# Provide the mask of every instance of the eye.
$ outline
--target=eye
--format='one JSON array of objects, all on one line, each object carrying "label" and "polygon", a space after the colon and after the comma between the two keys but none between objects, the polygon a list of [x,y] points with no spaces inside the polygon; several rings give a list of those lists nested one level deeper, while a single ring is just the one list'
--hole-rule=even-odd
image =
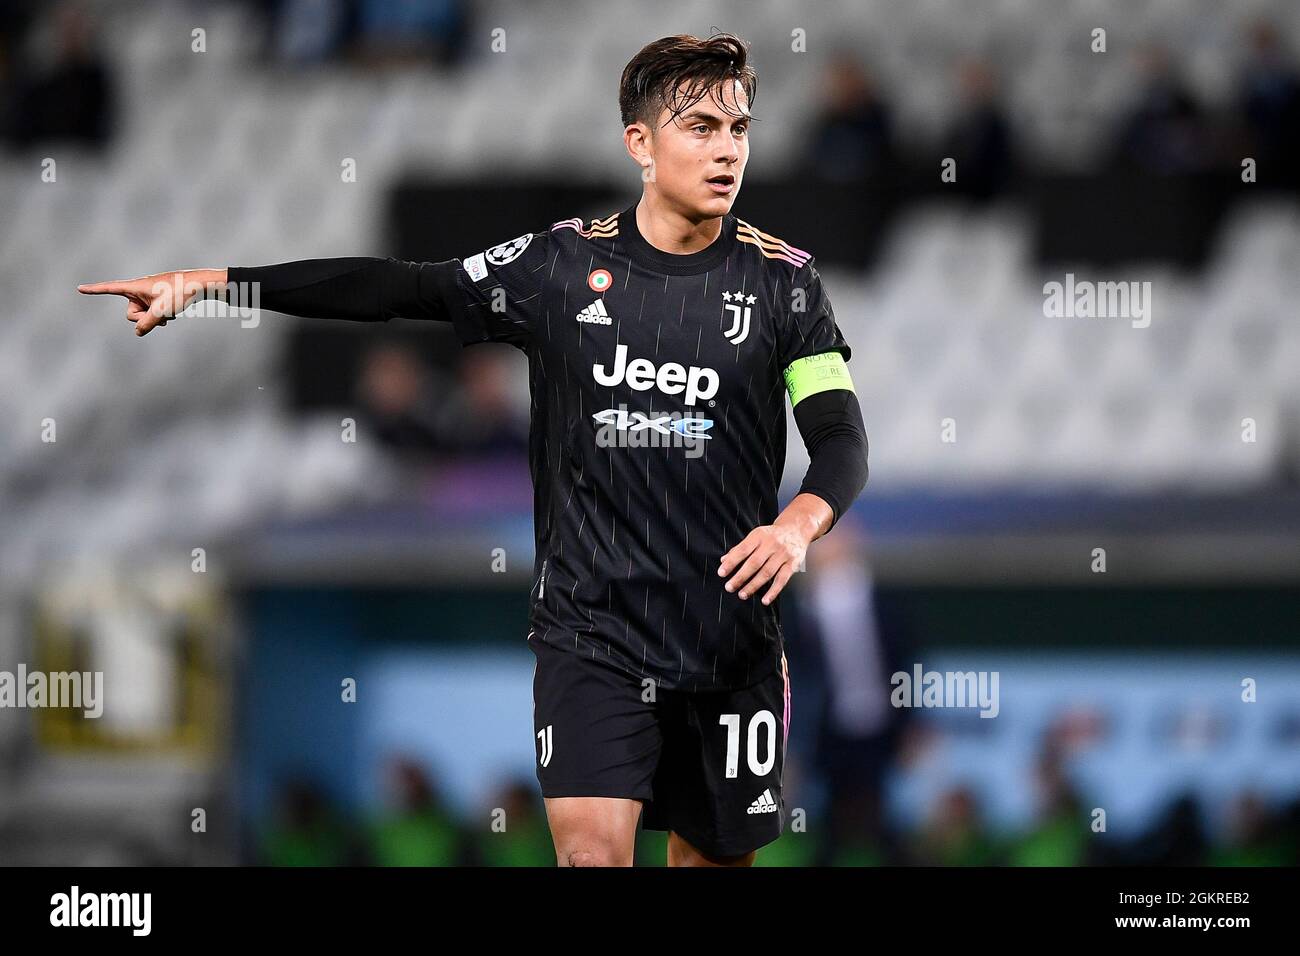
[{"label": "eye", "polygon": [[709,132],[709,127],[705,124],[697,124],[693,129],[696,131],[704,130],[702,131]]},{"label": "eye", "polygon": [[747,124],[739,124],[733,128],[736,133],[743,136],[747,134],[748,127]]}]

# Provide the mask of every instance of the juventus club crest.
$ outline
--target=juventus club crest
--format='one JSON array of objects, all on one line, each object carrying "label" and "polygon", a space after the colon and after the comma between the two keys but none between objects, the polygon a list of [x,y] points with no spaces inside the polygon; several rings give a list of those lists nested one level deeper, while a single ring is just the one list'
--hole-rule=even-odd
[{"label": "juventus club crest", "polygon": [[732,320],[730,327],[724,332],[724,337],[732,344],[737,346],[744,342],[749,334],[752,306],[756,301],[756,297],[751,294],[723,292],[724,312],[730,312]]}]

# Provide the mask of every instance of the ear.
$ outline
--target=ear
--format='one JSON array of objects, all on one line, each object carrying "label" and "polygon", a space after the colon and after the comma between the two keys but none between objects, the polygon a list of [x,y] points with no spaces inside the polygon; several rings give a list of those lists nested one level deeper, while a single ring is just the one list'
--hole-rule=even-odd
[{"label": "ear", "polygon": [[638,121],[626,127],[624,134],[625,147],[628,153],[637,164],[644,169],[649,167],[653,161],[652,151],[653,141],[653,134],[645,124]]}]

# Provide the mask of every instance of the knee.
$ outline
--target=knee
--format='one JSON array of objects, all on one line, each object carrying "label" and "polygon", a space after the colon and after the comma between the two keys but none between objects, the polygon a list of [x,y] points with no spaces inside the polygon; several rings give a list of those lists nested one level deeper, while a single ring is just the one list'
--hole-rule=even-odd
[{"label": "knee", "polygon": [[592,844],[584,844],[560,853],[558,862],[561,866],[572,867],[612,867],[631,866],[633,862],[629,854],[616,850],[612,845]]}]

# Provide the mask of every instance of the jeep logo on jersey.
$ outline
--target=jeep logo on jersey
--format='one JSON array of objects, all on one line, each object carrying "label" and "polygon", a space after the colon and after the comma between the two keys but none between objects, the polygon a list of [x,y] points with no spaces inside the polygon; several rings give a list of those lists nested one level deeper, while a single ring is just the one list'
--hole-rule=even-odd
[{"label": "jeep logo on jersey", "polygon": [[531,242],[533,236],[530,232],[509,241],[498,245],[486,251],[487,262],[498,266],[507,264],[520,256]]},{"label": "jeep logo on jersey", "polygon": [[634,390],[645,391],[654,388],[667,395],[675,395],[684,392],[683,400],[688,406],[716,395],[719,385],[719,375],[713,368],[692,366],[688,369],[677,363],[669,362],[657,367],[649,359],[639,358],[627,361],[628,347],[622,343],[616,347],[613,370],[607,372],[603,364],[593,364],[593,374],[597,383],[604,386],[613,386],[624,383]]},{"label": "jeep logo on jersey", "polygon": [[723,292],[724,312],[731,312],[733,320],[730,328],[724,332],[724,337],[734,345],[739,345],[748,337],[751,319],[751,308],[757,297],[751,294],[747,296],[742,292],[738,293]]}]

